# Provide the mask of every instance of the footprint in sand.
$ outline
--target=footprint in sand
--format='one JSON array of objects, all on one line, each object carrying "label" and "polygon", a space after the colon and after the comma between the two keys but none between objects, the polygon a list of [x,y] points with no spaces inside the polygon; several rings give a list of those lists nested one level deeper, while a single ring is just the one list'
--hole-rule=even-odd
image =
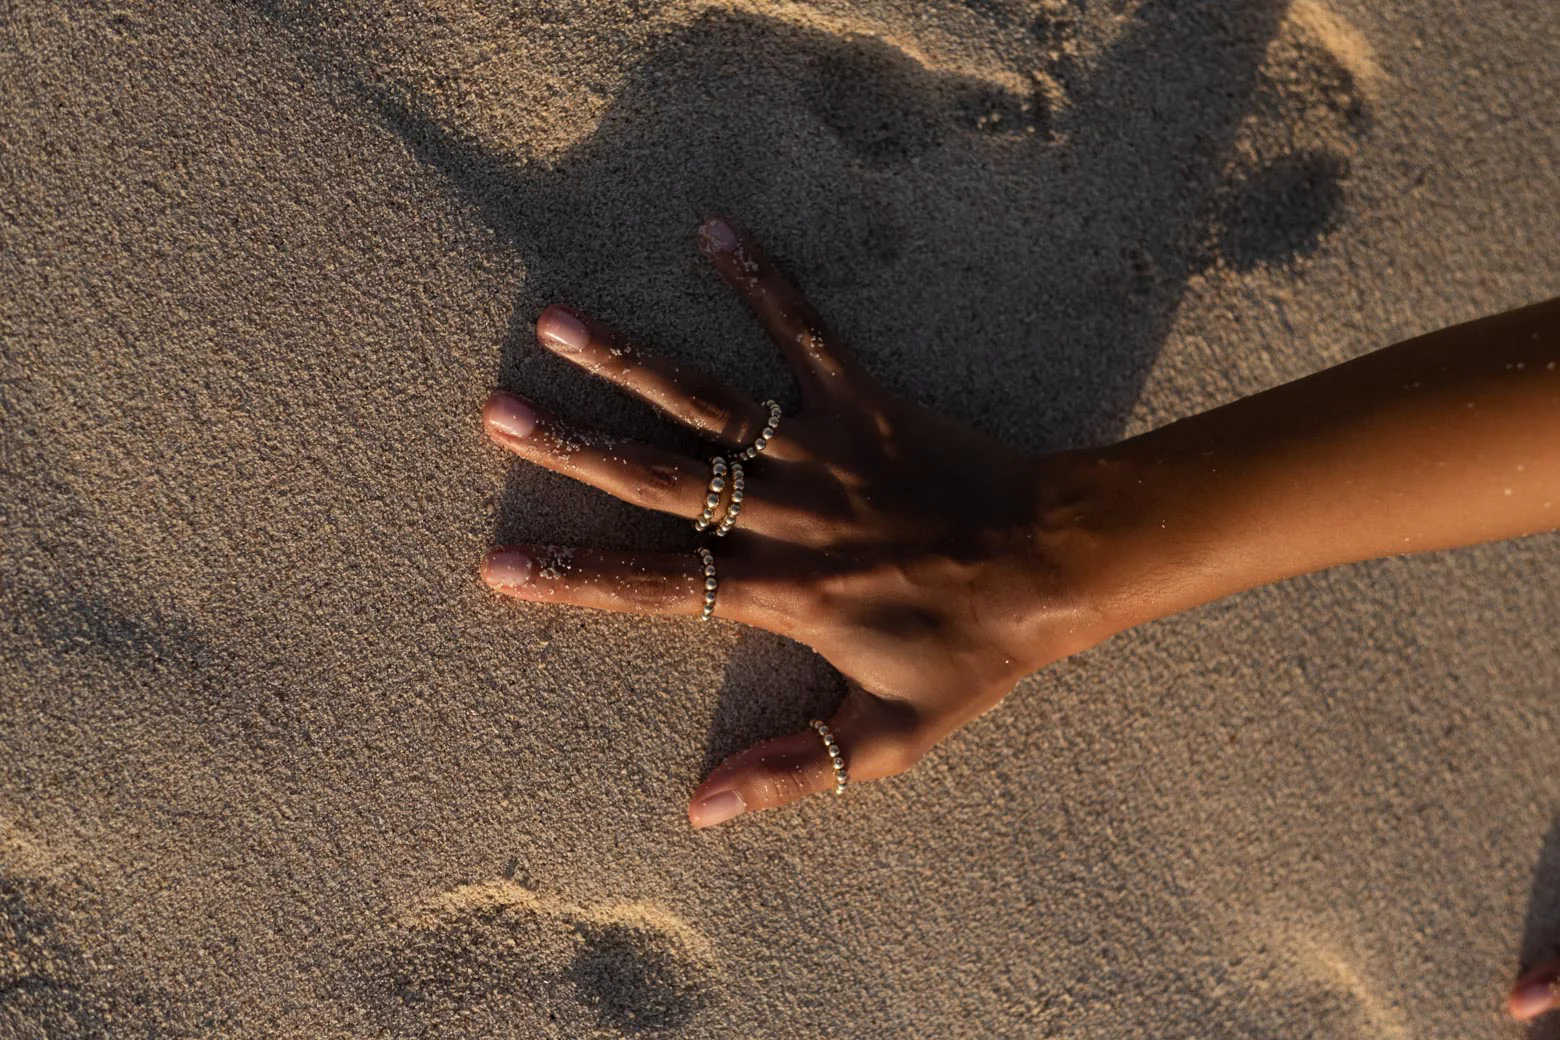
[{"label": "footprint in sand", "polygon": [[1253,942],[1249,951],[1229,964],[1230,979],[1216,1003],[1234,1009],[1221,1036],[1330,1040],[1406,1040],[1410,1035],[1398,1010],[1387,1001],[1359,964],[1338,944],[1308,930],[1282,929]]},{"label": "footprint in sand", "polygon": [[0,870],[0,1036],[104,1036],[102,1016],[83,989],[79,954],[61,942],[52,919],[38,907],[32,887],[22,879]]},{"label": "footprint in sand", "polygon": [[369,941],[356,965],[368,1010],[403,1035],[445,1035],[456,1024],[485,1036],[633,1036],[658,1034],[685,1026],[712,1004],[716,969],[709,943],[680,919],[650,904],[632,903],[580,907],[505,880],[459,887],[411,908]]},{"label": "footprint in sand", "polygon": [[1047,114],[1043,98],[990,80],[932,71],[910,54],[880,39],[865,36],[819,37],[811,57],[813,73],[808,91],[813,112],[856,157],[875,165],[902,162],[933,149],[959,131],[972,131],[1000,135],[1023,135],[1045,127]]},{"label": "footprint in sand", "polygon": [[108,1023],[112,1016],[111,997],[93,984],[81,953],[62,936],[55,916],[46,910],[50,887],[41,870],[47,860],[41,851],[0,820],[0,1037],[109,1038]]},{"label": "footprint in sand", "polygon": [[1373,96],[1384,78],[1366,40],[1350,26],[1315,0],[1296,0],[1269,46],[1259,70],[1260,84],[1252,109],[1236,136],[1218,228],[1216,252],[1236,269],[1285,261],[1313,250],[1338,220],[1345,199],[1344,186],[1360,138],[1369,128]]}]

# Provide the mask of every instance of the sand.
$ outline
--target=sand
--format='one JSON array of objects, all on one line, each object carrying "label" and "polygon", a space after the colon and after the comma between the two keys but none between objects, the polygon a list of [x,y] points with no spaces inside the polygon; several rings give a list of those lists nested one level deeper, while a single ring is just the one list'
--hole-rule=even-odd
[{"label": "sand", "polygon": [[1371,563],[1268,587],[1133,631],[1040,674],[905,776],[700,834],[685,825],[685,794],[720,756],[832,707],[839,681],[807,650],[761,632],[500,602],[477,583],[475,560],[496,539],[687,548],[689,532],[508,458],[480,436],[479,403],[499,383],[615,434],[690,444],[662,421],[535,348],[528,327],[545,302],[570,301],[761,396],[796,397],[778,357],[694,249],[697,218],[724,210],[758,233],[886,383],[1032,451],[1125,436],[1428,329],[1554,294],[1560,269],[1560,18],[1543,2],[1170,0],[760,1],[452,0],[5,0],[0,28],[0,1037],[1509,1037],[1500,1002],[1519,965],[1560,945],[1560,537]]}]

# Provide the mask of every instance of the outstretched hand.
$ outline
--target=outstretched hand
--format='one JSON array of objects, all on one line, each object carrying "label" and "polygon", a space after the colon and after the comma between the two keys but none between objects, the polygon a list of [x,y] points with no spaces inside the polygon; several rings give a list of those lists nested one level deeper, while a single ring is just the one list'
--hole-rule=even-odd
[{"label": "outstretched hand", "polygon": [[[1110,631],[1084,596],[1076,562],[1090,547],[1071,492],[1084,465],[1069,455],[1031,458],[884,391],[746,234],[718,218],[701,227],[700,246],[727,283],[747,302],[786,357],[801,388],[802,409],[784,417],[763,453],[749,461],[740,518],[729,538],[708,539],[719,573],[715,616],[779,633],[813,647],[848,679],[848,693],[830,723],[853,784],[908,770],[936,742],[997,703],[1022,675],[1095,643]],[[509,392],[497,391],[484,406],[485,426],[493,440],[523,458],[603,490],[635,505],[693,519],[705,509],[711,462],[645,444],[601,439]],[[554,305],[537,322],[538,340],[557,355],[619,386],[733,452],[752,444],[770,416],[766,408],[712,376],[647,352],[617,332],[577,311]],[[515,598],[648,614],[700,616],[706,575],[698,555],[572,550],[564,563],[538,567],[541,546],[510,546],[487,553],[482,576],[495,590]],[[830,757],[816,731],[801,728],[724,760],[694,793],[688,813],[694,827],[714,826],[746,811],[778,807],[835,784]]]}]

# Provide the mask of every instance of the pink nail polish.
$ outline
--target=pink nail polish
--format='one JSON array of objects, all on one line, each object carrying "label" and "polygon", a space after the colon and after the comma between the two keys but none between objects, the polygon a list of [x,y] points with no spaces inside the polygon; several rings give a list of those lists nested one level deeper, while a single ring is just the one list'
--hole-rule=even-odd
[{"label": "pink nail polish", "polygon": [[1518,1019],[1526,1019],[1534,1017],[1549,1009],[1554,1001],[1550,985],[1546,982],[1534,982],[1512,992],[1509,999],[1509,1009],[1512,1016]]},{"label": "pink nail polish", "polygon": [[560,350],[581,350],[589,344],[590,338],[588,328],[577,318],[560,308],[552,308],[545,312],[538,322],[537,329],[538,337]]},{"label": "pink nail polish", "polygon": [[701,229],[701,239],[704,249],[708,252],[733,252],[739,247],[739,240],[733,229],[724,221],[719,218],[713,218],[705,222]]},{"label": "pink nail polish", "polygon": [[533,563],[529,556],[516,550],[494,550],[488,554],[484,561],[482,571],[484,580],[492,587],[502,589],[519,587],[529,584],[533,570]]},{"label": "pink nail polish", "polygon": [[494,430],[512,438],[521,439],[530,435],[536,427],[537,419],[535,412],[529,405],[512,395],[502,392],[495,392],[489,399],[484,409],[484,420]]},{"label": "pink nail polish", "polygon": [[746,807],[739,793],[730,789],[700,800],[690,807],[690,819],[693,826],[699,829],[715,826],[728,821],[746,812]]}]

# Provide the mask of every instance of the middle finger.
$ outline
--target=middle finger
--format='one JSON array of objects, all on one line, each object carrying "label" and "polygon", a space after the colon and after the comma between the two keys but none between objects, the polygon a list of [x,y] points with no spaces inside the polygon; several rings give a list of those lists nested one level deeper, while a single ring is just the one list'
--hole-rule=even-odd
[{"label": "middle finger", "polygon": [[[526,460],[597,488],[631,504],[691,520],[701,515],[711,490],[712,463],[632,440],[620,440],[577,428],[510,392],[499,390],[491,394],[482,414],[489,438]],[[782,467],[763,473],[755,488],[751,474],[742,503],[737,531],[802,538],[810,542],[820,530],[817,505],[835,499],[839,492],[815,473]],[[715,515],[717,521],[730,510],[732,490],[723,488]]]}]

